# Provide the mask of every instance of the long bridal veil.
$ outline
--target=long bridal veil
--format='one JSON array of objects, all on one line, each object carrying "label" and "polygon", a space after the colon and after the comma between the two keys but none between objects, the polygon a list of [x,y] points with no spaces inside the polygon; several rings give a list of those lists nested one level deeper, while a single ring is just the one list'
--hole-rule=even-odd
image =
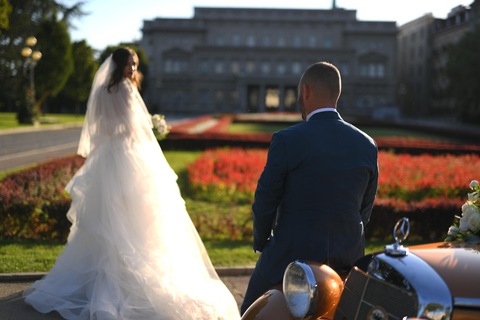
[{"label": "long bridal veil", "polygon": [[188,215],[176,181],[176,175],[168,164],[152,132],[150,116],[138,92],[129,80],[124,80],[109,92],[104,86],[115,66],[110,56],[102,65],[96,75],[89,100],[86,120],[82,132],[78,153],[87,157],[84,165],[75,175],[66,188],[73,200],[67,215],[72,224],[67,244],[53,267],[45,278],[36,282],[24,292],[25,301],[41,312],[45,313],[55,310],[67,319],[239,319],[237,304],[214,270],[203,244]]}]

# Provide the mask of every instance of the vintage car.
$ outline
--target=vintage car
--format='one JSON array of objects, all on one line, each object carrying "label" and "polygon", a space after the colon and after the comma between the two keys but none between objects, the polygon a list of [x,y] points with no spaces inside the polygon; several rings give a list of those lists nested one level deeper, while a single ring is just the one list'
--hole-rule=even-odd
[{"label": "vintage car", "polygon": [[480,319],[480,245],[461,242],[443,242],[414,246],[407,248],[400,244],[408,236],[410,225],[406,217],[397,222],[394,230],[395,244],[386,246],[384,251],[365,256],[357,261],[355,265],[347,275],[339,275],[328,266],[309,261],[298,261],[290,263],[284,274],[283,285],[271,289],[253,303],[243,316],[242,320],[265,319],[319,319],[348,320],[352,319],[373,320],[400,319],[469,320]]}]

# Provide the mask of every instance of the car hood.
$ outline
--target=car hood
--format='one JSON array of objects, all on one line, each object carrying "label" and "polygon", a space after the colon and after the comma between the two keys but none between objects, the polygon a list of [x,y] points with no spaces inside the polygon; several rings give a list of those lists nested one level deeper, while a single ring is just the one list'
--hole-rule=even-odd
[{"label": "car hood", "polygon": [[472,298],[480,298],[480,245],[470,244],[463,242],[455,242],[451,243],[443,242],[414,246],[410,247],[410,252],[416,255],[422,259],[427,263],[442,277],[449,288],[453,297]]}]

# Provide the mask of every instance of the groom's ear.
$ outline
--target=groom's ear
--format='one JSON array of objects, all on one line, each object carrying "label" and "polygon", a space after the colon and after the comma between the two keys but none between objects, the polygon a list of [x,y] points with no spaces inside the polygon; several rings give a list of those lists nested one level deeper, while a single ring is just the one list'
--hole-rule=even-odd
[{"label": "groom's ear", "polygon": [[312,94],[312,89],[309,84],[303,84],[302,88],[303,92],[304,99],[307,100],[311,98]]}]

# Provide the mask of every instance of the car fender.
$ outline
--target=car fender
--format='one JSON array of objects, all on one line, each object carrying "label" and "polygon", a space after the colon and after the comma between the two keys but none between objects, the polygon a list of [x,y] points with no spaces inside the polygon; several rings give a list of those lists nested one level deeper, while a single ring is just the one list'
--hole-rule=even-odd
[{"label": "car fender", "polygon": [[281,285],[272,288],[265,293],[252,304],[242,316],[242,320],[296,320],[291,315],[287,307],[285,297]]}]

